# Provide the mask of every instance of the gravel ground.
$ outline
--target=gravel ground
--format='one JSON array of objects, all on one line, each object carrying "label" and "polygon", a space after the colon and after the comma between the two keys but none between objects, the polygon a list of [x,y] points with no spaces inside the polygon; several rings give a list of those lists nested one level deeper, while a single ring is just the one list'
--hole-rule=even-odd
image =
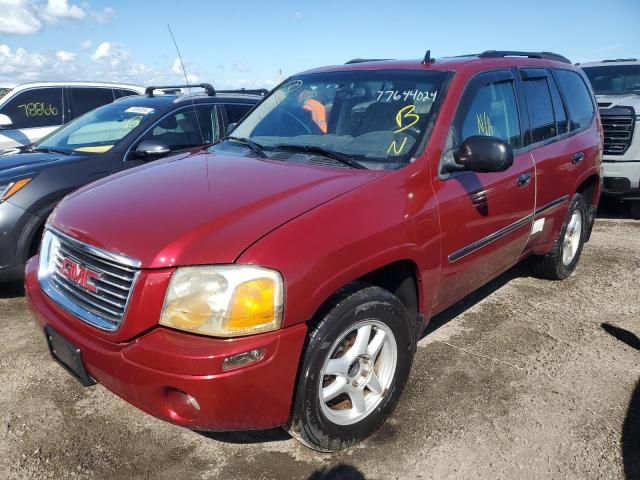
[{"label": "gravel ground", "polygon": [[549,282],[529,277],[525,266],[516,267],[433,320],[426,336],[421,340],[408,386],[395,414],[374,437],[347,451],[331,455],[318,454],[299,445],[281,430],[203,435],[161,422],[138,411],[99,386],[85,390],[49,358],[42,335],[30,315],[19,287],[0,286],[0,479],[79,478],[232,479],[326,479],[493,478],[640,478],[640,274],[640,222],[619,218],[599,219],[576,273],[565,282]]}]

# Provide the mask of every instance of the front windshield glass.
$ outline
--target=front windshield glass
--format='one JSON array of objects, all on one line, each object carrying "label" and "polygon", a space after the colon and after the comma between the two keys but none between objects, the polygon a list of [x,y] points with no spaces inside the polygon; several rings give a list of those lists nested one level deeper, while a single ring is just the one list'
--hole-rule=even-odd
[{"label": "front windshield glass", "polygon": [[351,71],[311,74],[293,77],[279,87],[246,117],[232,133],[232,137],[249,139],[266,151],[315,149],[313,153],[318,155],[318,150],[346,156],[367,168],[390,169],[400,168],[411,161],[422,141],[434,104],[439,97],[446,72],[380,70],[376,71]]},{"label": "front windshield glass", "polygon": [[71,122],[47,137],[35,145],[33,149],[49,149],[72,152],[104,153],[112,149],[118,142],[139,125],[146,116],[152,113],[155,109],[144,107],[116,104],[109,104],[96,109]]},{"label": "front windshield glass", "polygon": [[611,65],[609,66],[587,67],[584,70],[591,83],[595,93],[598,95],[606,95],[631,94],[633,93],[640,94],[640,65]]}]

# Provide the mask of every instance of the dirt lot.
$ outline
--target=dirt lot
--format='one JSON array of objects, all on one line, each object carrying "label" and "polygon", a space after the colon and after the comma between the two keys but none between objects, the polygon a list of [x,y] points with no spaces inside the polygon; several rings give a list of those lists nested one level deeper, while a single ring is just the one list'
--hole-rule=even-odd
[{"label": "dirt lot", "polygon": [[640,339],[640,242],[640,222],[620,218],[599,220],[576,274],[564,282],[553,283],[528,277],[527,269],[520,265],[434,320],[426,337],[421,340],[411,378],[395,415],[373,438],[348,451],[333,455],[317,454],[297,444],[282,431],[202,435],[161,422],[138,411],[99,386],[85,390],[51,360],[18,288],[0,287],[0,479],[48,478],[259,479],[291,479],[490,478],[640,478]]}]

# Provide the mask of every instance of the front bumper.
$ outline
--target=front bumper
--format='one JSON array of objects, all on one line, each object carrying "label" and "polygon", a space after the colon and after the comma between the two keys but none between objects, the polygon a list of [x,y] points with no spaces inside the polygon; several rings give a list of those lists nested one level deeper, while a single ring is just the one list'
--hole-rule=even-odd
[{"label": "front bumper", "polygon": [[22,259],[18,258],[19,242],[21,234],[25,225],[33,215],[29,212],[8,202],[2,202],[0,205],[0,281],[7,281],[21,279],[24,271],[24,265]]},{"label": "front bumper", "polygon": [[640,161],[605,161],[603,164],[604,174],[603,195],[614,197],[624,200],[640,200]]},{"label": "front bumper", "polygon": [[[42,291],[37,280],[37,256],[26,265],[25,288],[30,307],[41,326],[50,326],[68,341],[80,348],[85,368],[91,377],[117,395],[142,410],[158,418],[193,429],[210,430],[236,430],[272,428],[286,423],[289,418],[299,360],[306,332],[304,324],[264,334],[232,339],[220,339],[188,334],[157,326],[136,338],[120,343],[109,341],[84,329],[73,328],[76,320],[50,300]],[[266,348],[263,360],[235,370],[222,371],[222,361],[228,356],[248,351],[257,348]],[[197,402],[186,402],[180,392],[186,393]]]}]

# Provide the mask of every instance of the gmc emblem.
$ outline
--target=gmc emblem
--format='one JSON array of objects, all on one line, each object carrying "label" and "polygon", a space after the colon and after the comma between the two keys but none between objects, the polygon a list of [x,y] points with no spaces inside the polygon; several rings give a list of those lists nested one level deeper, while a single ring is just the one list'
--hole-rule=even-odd
[{"label": "gmc emblem", "polygon": [[95,293],[97,293],[97,288],[93,282],[101,277],[101,274],[93,271],[82,265],[67,258],[62,258],[61,272],[66,278],[88,291]]}]

